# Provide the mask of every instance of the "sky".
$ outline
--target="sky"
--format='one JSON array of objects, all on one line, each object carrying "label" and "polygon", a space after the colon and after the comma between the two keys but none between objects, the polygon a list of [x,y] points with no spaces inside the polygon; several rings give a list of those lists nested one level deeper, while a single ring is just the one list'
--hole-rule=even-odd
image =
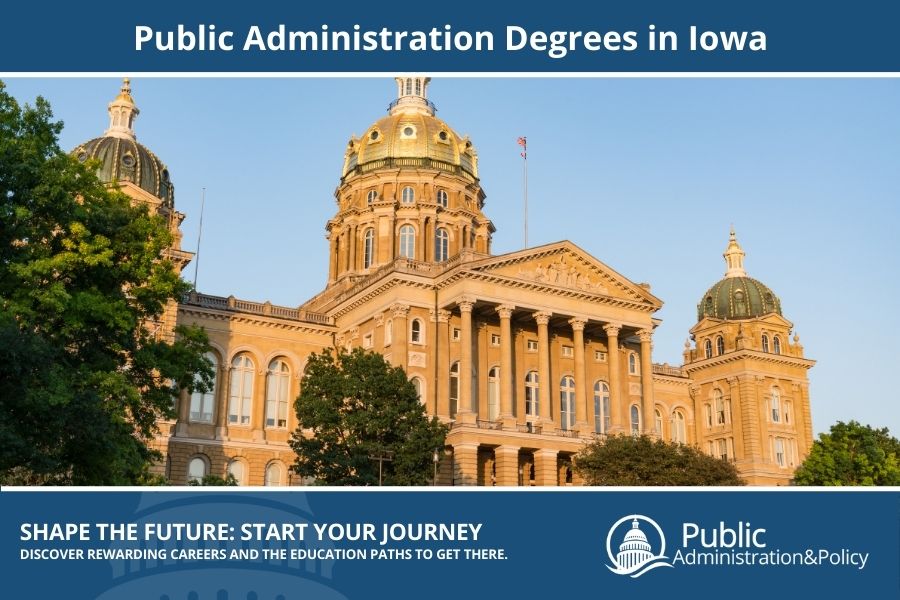
[{"label": "sky", "polygon": [[[900,79],[680,78],[437,78],[428,90],[441,118],[462,135],[469,134],[478,152],[481,182],[487,194],[485,212],[497,227],[492,250],[499,255],[523,246],[523,172],[517,137],[528,136],[529,246],[568,239],[634,282],[648,282],[664,303],[654,341],[654,361],[680,365],[684,342],[696,320],[696,302],[726,271],[722,256],[732,223],[745,252],[747,273],[771,287],[781,299],[785,317],[794,323],[808,358],[818,361],[809,374],[813,429],[822,433],[838,420],[856,420],[900,434],[900,398],[891,373],[900,365],[898,301],[900,292]],[[185,214],[183,248],[196,250],[202,187],[207,191],[197,289],[205,293],[297,306],[325,287],[329,253],[324,226],[336,211],[334,197],[347,141],[382,116],[397,90],[392,78],[135,78],[131,87],[141,113],[135,124],[137,138],[168,165],[175,187],[176,208]],[[60,142],[66,150],[103,133],[109,124],[105,106],[117,95],[121,80],[108,78],[6,79],[8,91],[24,103],[44,95],[65,125]],[[194,264],[184,274],[193,280]]]}]

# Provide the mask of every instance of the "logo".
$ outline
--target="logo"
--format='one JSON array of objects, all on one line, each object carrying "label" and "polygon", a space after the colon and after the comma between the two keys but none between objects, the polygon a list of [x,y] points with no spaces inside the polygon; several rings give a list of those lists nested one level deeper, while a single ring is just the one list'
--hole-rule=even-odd
[{"label": "logo", "polygon": [[[653,520],[643,515],[634,514],[623,517],[615,522],[609,531],[606,541],[606,548],[609,559],[612,565],[606,565],[614,574],[625,575],[636,578],[657,567],[672,567],[673,565],[666,561],[665,550],[665,537],[659,525]],[[658,553],[653,553],[653,547],[649,541],[645,532],[640,529],[641,521],[648,525],[647,530],[654,529],[659,539]],[[618,552],[613,554],[612,543],[614,538],[623,540],[618,547]],[[620,526],[627,523],[631,524],[628,528]],[[624,537],[618,537],[623,530]]]}]

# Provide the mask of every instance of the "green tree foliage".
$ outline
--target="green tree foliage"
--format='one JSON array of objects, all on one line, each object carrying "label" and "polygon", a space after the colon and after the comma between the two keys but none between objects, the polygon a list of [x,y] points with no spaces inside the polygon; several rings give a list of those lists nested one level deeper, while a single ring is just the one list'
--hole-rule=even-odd
[{"label": "green tree foliage", "polygon": [[168,300],[179,298],[188,290],[171,263],[161,259],[161,251],[173,241],[164,221],[116,190],[109,190],[95,175],[96,164],[82,164],[60,149],[57,139],[63,124],[53,121],[49,104],[39,97],[34,106],[20,106],[0,82],[0,403],[0,482],[97,485],[138,483],[146,478],[147,463],[157,455],[147,447],[159,416],[171,416],[178,387],[194,388],[195,373],[200,374],[200,388],[210,384],[213,370],[202,354],[208,348],[205,333],[196,329],[178,328],[176,342],[156,340],[153,327]]},{"label": "green tree foliage", "polygon": [[[290,442],[298,457],[293,470],[301,476],[314,478],[319,485],[379,485],[379,462],[372,457],[385,456],[392,458],[391,462],[383,462],[383,485],[425,485],[431,482],[433,471],[433,451],[444,446],[447,428],[435,418],[429,419],[413,385],[401,368],[391,367],[380,354],[357,349],[350,353],[333,354],[330,350],[322,354],[311,355],[301,386],[301,393],[295,404],[299,424]],[[311,430],[312,436],[304,435],[304,430]]]},{"label": "green tree foliage", "polygon": [[205,475],[200,481],[193,480],[188,483],[189,486],[236,486],[238,485],[237,481],[232,474],[228,473],[224,478],[220,476],[211,474]]},{"label": "green tree foliage", "polygon": [[695,447],[656,439],[646,436],[617,435],[598,440],[585,447],[575,458],[574,467],[588,485],[605,486],[703,486],[744,485],[733,464],[727,461],[708,456]]},{"label": "green tree foliage", "polygon": [[877,429],[852,421],[848,423],[839,422],[832,426],[829,433],[820,434],[820,439],[814,442],[810,454],[794,474],[794,484],[805,486],[900,486],[900,441],[890,435],[887,428]]}]

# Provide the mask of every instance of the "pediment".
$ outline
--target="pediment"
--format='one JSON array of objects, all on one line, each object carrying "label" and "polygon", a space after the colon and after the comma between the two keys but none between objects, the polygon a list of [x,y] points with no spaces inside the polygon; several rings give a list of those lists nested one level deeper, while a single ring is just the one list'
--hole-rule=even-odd
[{"label": "pediment", "polygon": [[645,288],[631,281],[572,243],[566,241],[488,258],[470,267],[471,270],[563,289],[594,294],[660,307],[663,303]]}]

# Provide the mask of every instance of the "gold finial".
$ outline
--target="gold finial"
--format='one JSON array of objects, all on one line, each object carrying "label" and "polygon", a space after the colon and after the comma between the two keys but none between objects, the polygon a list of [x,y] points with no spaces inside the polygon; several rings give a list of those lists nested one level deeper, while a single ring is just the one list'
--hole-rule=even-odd
[{"label": "gold finial", "polygon": [[725,258],[727,270],[725,277],[746,277],[743,262],[745,253],[736,239],[736,234],[732,223],[730,229],[729,242],[723,257]]}]

